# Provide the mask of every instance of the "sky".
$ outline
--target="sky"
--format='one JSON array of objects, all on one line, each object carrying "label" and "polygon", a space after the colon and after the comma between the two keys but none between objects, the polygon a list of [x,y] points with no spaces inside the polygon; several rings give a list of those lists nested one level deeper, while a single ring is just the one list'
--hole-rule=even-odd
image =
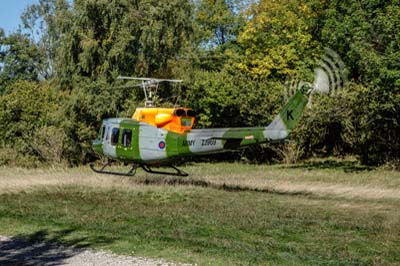
[{"label": "sky", "polygon": [[38,3],[39,0],[0,0],[0,6],[1,4],[0,13],[0,27],[1,29],[2,27],[7,35],[14,31],[18,29],[18,25],[22,23],[20,17],[22,13],[27,6],[31,4]]}]

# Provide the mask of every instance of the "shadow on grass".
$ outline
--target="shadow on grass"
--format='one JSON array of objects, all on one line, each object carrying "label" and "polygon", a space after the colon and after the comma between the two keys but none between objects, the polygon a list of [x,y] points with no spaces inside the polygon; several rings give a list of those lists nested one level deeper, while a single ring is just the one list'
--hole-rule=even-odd
[{"label": "shadow on grass", "polygon": [[96,237],[96,239],[91,239],[87,237],[77,237],[67,238],[76,230],[72,229],[68,229],[64,230],[54,231],[42,230],[26,235],[19,235],[9,238],[0,238],[0,265],[30,265],[35,265],[50,266],[63,265],[65,260],[78,254],[86,250],[84,249],[92,244],[110,243],[115,240],[103,237]]},{"label": "shadow on grass", "polygon": [[308,196],[312,194],[312,193],[304,191],[281,191],[270,188],[259,188],[251,187],[244,185],[238,185],[222,183],[223,184],[218,184],[207,181],[200,179],[189,179],[178,177],[152,177],[148,178],[134,180],[136,184],[147,185],[158,185],[181,186],[194,186],[198,187],[209,188],[231,192],[255,192],[275,194],[282,195],[299,195]]},{"label": "shadow on grass", "polygon": [[293,165],[283,165],[282,168],[302,169],[311,170],[334,169],[338,170],[342,170],[345,172],[352,172],[369,171],[374,169],[374,167],[367,166],[363,165],[360,165],[359,162],[355,161],[338,160],[326,159],[328,160],[316,161],[309,161]]}]

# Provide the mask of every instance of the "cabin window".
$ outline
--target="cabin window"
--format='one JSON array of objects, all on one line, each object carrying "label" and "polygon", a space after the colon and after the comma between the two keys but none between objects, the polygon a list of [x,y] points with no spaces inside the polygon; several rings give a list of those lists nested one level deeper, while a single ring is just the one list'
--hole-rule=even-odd
[{"label": "cabin window", "polygon": [[176,109],[174,112],[175,115],[179,117],[184,116],[186,113],[184,109]]},{"label": "cabin window", "polygon": [[187,116],[191,117],[195,117],[196,115],[195,111],[189,109],[188,111],[187,109]]},{"label": "cabin window", "polygon": [[192,124],[192,119],[188,117],[185,117],[181,119],[181,126],[191,126]]},{"label": "cabin window", "polygon": [[116,145],[118,142],[119,132],[119,128],[114,128],[112,129],[111,140],[111,145]]},{"label": "cabin window", "polygon": [[109,140],[110,130],[109,125],[107,128],[106,126],[106,131],[105,136],[107,142]]},{"label": "cabin window", "polygon": [[101,139],[104,139],[105,131],[105,126],[102,126],[101,131]]},{"label": "cabin window", "polygon": [[125,147],[129,147],[131,146],[132,138],[132,130],[130,129],[123,129],[122,141],[122,145]]}]

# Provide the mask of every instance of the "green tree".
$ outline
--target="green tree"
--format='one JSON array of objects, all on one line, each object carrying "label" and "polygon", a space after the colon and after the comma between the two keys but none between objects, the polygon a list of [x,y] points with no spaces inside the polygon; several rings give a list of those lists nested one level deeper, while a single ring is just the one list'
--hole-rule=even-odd
[{"label": "green tree", "polygon": [[39,74],[45,79],[49,79],[55,75],[57,59],[57,50],[61,43],[61,34],[67,30],[69,25],[68,21],[70,20],[71,16],[70,7],[67,0],[39,0],[37,4],[33,4],[28,6],[21,16],[23,30],[43,53],[43,63]]},{"label": "green tree", "polygon": [[150,75],[166,76],[170,74],[168,67],[168,60],[175,60],[181,48],[187,41],[191,32],[191,7],[189,1],[157,1],[153,0],[131,1],[107,1],[81,0],[74,3],[70,26],[63,33],[58,54],[60,58],[58,67],[64,81],[70,81],[73,75],[89,77],[93,79],[103,75],[113,79],[118,75],[136,74],[145,76]]},{"label": "green tree", "polygon": [[58,117],[63,117],[59,113],[59,96],[50,86],[47,82],[15,81],[7,86],[6,93],[0,97],[0,148],[11,148],[15,150],[22,156],[31,156],[40,157],[38,151],[34,145],[37,134],[43,127],[52,126],[58,126]]},{"label": "green tree", "polygon": [[343,54],[343,58],[350,71],[350,78],[363,85],[366,89],[360,93],[354,106],[355,120],[358,124],[357,151],[364,163],[373,164],[380,164],[392,160],[400,160],[400,139],[398,133],[400,129],[400,54],[399,50],[400,42],[398,31],[400,23],[400,4],[399,0],[385,1],[354,1],[340,2],[331,0],[322,29],[322,42]]},{"label": "green tree", "polygon": [[203,69],[209,71],[220,71],[231,55],[227,50],[235,50],[238,33],[239,34],[246,22],[245,12],[250,4],[242,0],[196,0],[193,7],[194,11],[193,27],[194,33],[191,46],[192,47],[191,54],[184,54],[192,60],[192,65],[197,69]]},{"label": "green tree", "polygon": [[8,36],[5,36],[4,31],[0,28],[0,93],[3,92],[6,85],[13,81],[21,80],[33,81],[38,80],[40,71],[39,70],[42,63],[42,51],[33,43],[32,43],[28,37],[19,31]]},{"label": "green tree", "polygon": [[223,45],[230,40],[235,38],[238,32],[241,23],[241,14],[237,14],[238,11],[234,12],[238,5],[237,1],[233,0],[202,0],[198,1],[195,16],[196,25],[199,29],[199,37],[204,46],[216,46]]}]

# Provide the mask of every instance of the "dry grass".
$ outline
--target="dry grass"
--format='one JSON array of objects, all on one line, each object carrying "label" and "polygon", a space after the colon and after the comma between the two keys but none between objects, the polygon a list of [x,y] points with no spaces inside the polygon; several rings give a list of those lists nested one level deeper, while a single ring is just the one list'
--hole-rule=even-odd
[{"label": "dry grass", "polygon": [[39,188],[45,186],[53,186],[72,185],[98,187],[106,187],[110,188],[115,187],[128,187],[135,186],[134,182],[130,179],[126,177],[120,177],[109,175],[102,175],[92,172],[88,167],[70,168],[31,169],[17,168],[10,168],[4,167],[0,169],[0,192],[15,192],[27,189]]},{"label": "dry grass", "polygon": [[87,167],[69,168],[33,169],[11,168],[0,168],[0,192],[11,192],[38,187],[58,185],[70,185],[130,189],[142,187],[146,184],[161,185],[169,184],[176,185],[198,185],[229,190],[247,190],[288,194],[311,194],[321,196],[333,196],[338,197],[382,200],[389,199],[400,200],[400,173],[381,169],[376,170],[352,172],[345,172],[340,169],[316,169],[310,170],[303,167],[288,167],[238,164],[224,164],[198,164],[184,167],[184,170],[190,173],[190,177],[182,178],[151,176],[139,170],[136,177],[126,177],[96,174]]},{"label": "dry grass", "polygon": [[297,168],[273,166],[244,166],[245,170],[241,172],[237,169],[233,169],[237,166],[232,164],[232,173],[228,175],[224,172],[229,166],[223,170],[211,173],[203,174],[201,170],[194,173],[192,178],[197,178],[205,180],[213,185],[245,188],[250,190],[269,191],[279,193],[304,194],[312,194],[321,196],[328,195],[349,198],[376,199],[400,199],[400,172],[383,170],[382,169],[354,172],[346,172],[339,169],[323,169],[309,170],[305,168]]}]

